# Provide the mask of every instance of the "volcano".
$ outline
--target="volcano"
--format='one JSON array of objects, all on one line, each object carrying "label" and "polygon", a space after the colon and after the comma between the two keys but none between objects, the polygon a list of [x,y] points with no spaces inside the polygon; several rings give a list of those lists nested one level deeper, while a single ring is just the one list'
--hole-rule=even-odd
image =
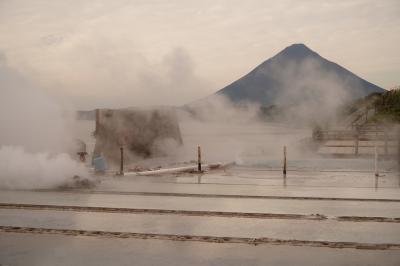
[{"label": "volcano", "polygon": [[340,102],[360,98],[375,92],[381,93],[385,90],[363,79],[341,66],[322,57],[303,44],[293,44],[258,66],[246,75],[215,93],[224,96],[235,103],[246,102],[256,103],[266,107],[273,105],[290,105],[308,101],[325,103],[327,97],[330,99],[336,98],[334,102]]}]

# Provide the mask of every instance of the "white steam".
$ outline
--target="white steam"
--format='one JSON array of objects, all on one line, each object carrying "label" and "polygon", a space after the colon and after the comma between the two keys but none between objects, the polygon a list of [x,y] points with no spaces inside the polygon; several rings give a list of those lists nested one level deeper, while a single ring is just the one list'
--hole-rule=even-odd
[{"label": "white steam", "polygon": [[304,151],[297,145],[304,139],[311,136],[311,131],[301,126],[296,127],[292,127],[286,123],[276,123],[265,120],[260,114],[259,104],[249,102],[245,103],[235,104],[222,95],[214,95],[206,99],[191,104],[179,112],[179,116],[180,128],[182,133],[184,146],[176,152],[176,156],[182,160],[196,160],[197,150],[197,146],[201,145],[204,162],[208,163],[221,161],[228,162],[235,162],[239,164],[246,164],[269,159],[281,160],[282,155],[283,146],[287,145],[290,149],[291,158],[304,156]]},{"label": "white steam", "polygon": [[34,153],[25,151],[22,147],[10,146],[2,146],[0,149],[0,188],[13,188],[24,189],[57,187],[68,183],[75,174],[85,174],[86,170],[83,165],[71,159],[69,155],[65,153],[60,153],[55,155],[51,155],[48,153]]},{"label": "white steam", "polygon": [[283,65],[274,65],[269,69],[281,84],[284,89],[279,92],[275,99],[275,105],[282,107],[280,111],[284,119],[291,123],[298,124],[312,122],[323,123],[333,119],[339,108],[355,99],[363,95],[360,86],[353,80],[350,81],[338,76],[336,72],[325,69],[323,65],[318,61],[313,59],[307,59],[299,63],[291,63]]},{"label": "white steam", "polygon": [[250,102],[242,102],[238,104],[233,103],[232,101],[223,95],[218,94],[214,94],[206,98],[192,103],[187,105],[185,109],[188,112],[181,112],[180,114],[182,119],[184,120],[188,118],[187,116],[206,122],[219,123],[250,123],[259,122],[259,116],[260,106],[258,103]]},{"label": "white steam", "polygon": [[67,116],[57,104],[39,90],[32,86],[15,71],[2,59],[0,63],[0,182],[0,188],[12,189],[45,188],[49,188],[65,184],[75,175],[86,176],[87,172],[82,165],[73,160],[67,152],[71,149],[73,140],[69,138]]}]

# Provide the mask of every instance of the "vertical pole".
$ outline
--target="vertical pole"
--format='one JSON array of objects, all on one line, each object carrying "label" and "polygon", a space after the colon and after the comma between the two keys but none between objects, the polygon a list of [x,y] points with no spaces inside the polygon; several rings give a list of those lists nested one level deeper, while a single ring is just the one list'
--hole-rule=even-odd
[{"label": "vertical pole", "polygon": [[397,168],[398,172],[398,185],[400,188],[400,127],[398,127],[397,130],[397,139],[398,143],[397,150],[397,156],[398,170]]},{"label": "vertical pole", "polygon": [[101,144],[100,146],[100,109],[95,109],[95,127],[94,136],[96,140],[91,160],[92,160],[91,164],[93,165],[94,159],[100,156],[101,156],[102,146]]},{"label": "vertical pole", "polygon": [[[400,128],[398,128],[397,131],[397,139],[398,143],[397,156],[398,166],[399,178],[400,176]],[[399,186],[400,184],[400,178],[399,180]]]},{"label": "vertical pole", "polygon": [[376,143],[375,144],[375,158],[374,163],[375,173],[375,177],[378,177],[379,176],[378,167],[378,151]]},{"label": "vertical pole", "polygon": [[123,177],[124,173],[124,151],[122,145],[120,148],[120,175],[122,175]]},{"label": "vertical pole", "polygon": [[356,128],[355,141],[355,156],[358,156],[359,152],[359,132],[358,128]]},{"label": "vertical pole", "polygon": [[202,171],[201,162],[201,148],[202,147],[198,146],[198,171],[200,172]]},{"label": "vertical pole", "polygon": [[283,161],[283,177],[286,178],[287,170],[287,150],[286,146],[284,146],[283,151],[284,156]]},{"label": "vertical pole", "polygon": [[100,110],[98,109],[95,110],[96,119],[95,128],[95,132],[98,133],[100,121]]}]

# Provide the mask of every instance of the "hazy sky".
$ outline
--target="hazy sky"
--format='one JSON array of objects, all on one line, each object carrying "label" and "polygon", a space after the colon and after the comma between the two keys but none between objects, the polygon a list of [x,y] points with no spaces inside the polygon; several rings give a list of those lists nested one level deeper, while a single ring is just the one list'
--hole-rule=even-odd
[{"label": "hazy sky", "polygon": [[229,0],[125,0],[74,1],[42,0],[0,0],[0,61],[9,69],[18,72],[34,86],[45,90],[60,99],[66,99],[78,108],[108,107],[152,104],[183,104],[210,94],[237,79],[262,62],[293,43],[303,43],[324,57],[345,67],[369,81],[387,89],[400,84],[400,0],[295,1]]}]

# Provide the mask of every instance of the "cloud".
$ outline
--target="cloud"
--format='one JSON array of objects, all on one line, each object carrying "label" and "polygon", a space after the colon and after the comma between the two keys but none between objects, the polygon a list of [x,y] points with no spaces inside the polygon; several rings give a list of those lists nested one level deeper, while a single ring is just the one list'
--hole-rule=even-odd
[{"label": "cloud", "polygon": [[[323,56],[342,65],[370,81],[385,87],[392,87],[397,78],[396,73],[400,72],[400,57],[397,46],[400,41],[400,16],[400,5],[397,0],[381,1],[366,0],[336,1],[264,1],[260,0],[246,1],[231,0],[179,1],[107,1],[103,0],[79,1],[6,1],[0,1],[0,47],[7,56],[10,64],[35,83],[61,98],[68,97],[81,108],[104,105],[169,104],[180,104],[206,95],[223,87],[246,73],[260,63],[292,43],[303,42],[312,47]],[[184,60],[177,57],[178,50],[182,50],[182,56],[188,58],[190,72],[185,72],[181,67],[170,61],[169,65],[178,67],[175,72],[168,70],[164,59],[175,55],[175,60]],[[148,90],[153,91],[160,88],[152,97],[145,95]],[[179,82],[171,82],[177,72],[179,67]],[[111,95],[110,90],[115,90],[115,95]],[[143,85],[142,81],[153,82]],[[171,89],[171,93],[163,92]]]}]

